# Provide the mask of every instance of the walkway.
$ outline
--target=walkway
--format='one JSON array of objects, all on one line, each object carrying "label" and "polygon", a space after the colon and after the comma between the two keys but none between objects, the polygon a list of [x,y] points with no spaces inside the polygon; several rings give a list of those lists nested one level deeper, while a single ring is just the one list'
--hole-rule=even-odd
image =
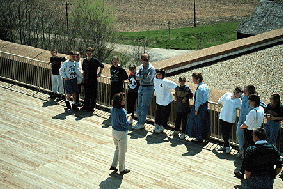
[{"label": "walkway", "polygon": [[[234,177],[233,171],[240,163],[239,159],[235,158],[235,149],[228,155],[216,151],[217,144],[212,142],[205,145],[199,145],[173,138],[168,137],[168,132],[160,134],[153,134],[153,125],[147,125],[145,130],[129,132],[128,151],[126,155],[126,167],[132,171],[122,177],[109,171],[114,151],[114,147],[111,135],[111,127],[108,119],[109,113],[98,109],[92,114],[75,112],[64,110],[64,103],[57,103],[48,99],[47,95],[39,92],[0,81],[0,188],[51,188],[101,188],[105,189],[120,188],[152,188],[156,189],[160,188],[244,188],[245,182]],[[277,178],[275,182],[275,189],[283,185],[282,179]]]}]

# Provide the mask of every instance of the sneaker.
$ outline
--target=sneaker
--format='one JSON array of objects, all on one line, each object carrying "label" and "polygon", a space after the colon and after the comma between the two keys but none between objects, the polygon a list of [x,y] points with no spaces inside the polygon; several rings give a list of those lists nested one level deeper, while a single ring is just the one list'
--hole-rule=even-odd
[{"label": "sneaker", "polygon": [[154,123],[155,129],[154,127],[154,132],[157,132],[158,131],[160,126],[158,124]]},{"label": "sneaker", "polygon": [[242,157],[242,153],[239,153],[239,151],[236,155],[237,158],[241,158]]},{"label": "sneaker", "polygon": [[164,131],[164,127],[163,126],[159,126],[158,130],[154,131],[157,133],[162,133]]},{"label": "sneaker", "polygon": [[226,147],[226,154],[230,154],[231,150],[231,147]]},{"label": "sneaker", "polygon": [[72,104],[72,110],[73,110],[77,111],[78,109],[77,105],[76,104]]},{"label": "sneaker", "polygon": [[131,171],[128,169],[126,169],[121,172],[119,173],[122,175],[129,173]]},{"label": "sneaker", "polygon": [[180,136],[181,141],[182,140],[185,139],[185,134],[183,132]]},{"label": "sneaker", "polygon": [[226,147],[222,146],[220,146],[216,149],[219,151],[225,151],[226,149]]},{"label": "sneaker", "polygon": [[145,127],[144,124],[137,124],[132,128],[138,130],[140,129],[143,129]]},{"label": "sneaker", "polygon": [[71,109],[70,102],[69,101],[65,101],[66,103],[66,105],[67,109]]},{"label": "sneaker", "polygon": [[50,92],[50,98],[56,98],[56,93],[52,92],[51,94]]},{"label": "sneaker", "polygon": [[179,131],[175,131],[170,134],[172,136],[180,134],[179,133]]}]

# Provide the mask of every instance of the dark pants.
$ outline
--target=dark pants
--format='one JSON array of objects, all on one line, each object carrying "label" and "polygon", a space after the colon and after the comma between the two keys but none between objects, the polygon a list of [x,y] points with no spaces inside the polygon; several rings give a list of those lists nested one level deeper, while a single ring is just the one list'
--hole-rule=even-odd
[{"label": "dark pants", "polygon": [[111,82],[111,97],[110,95],[111,100],[113,100],[113,96],[118,93],[123,92],[123,80],[122,82],[118,81],[116,82]]},{"label": "dark pants", "polygon": [[187,112],[177,112],[177,114],[175,122],[175,131],[180,131],[180,127],[182,123],[182,127],[181,132],[184,133],[185,133],[187,122],[188,119],[187,118],[189,111]]},{"label": "dark pants", "polygon": [[220,124],[221,132],[224,142],[224,147],[228,147],[230,146],[229,143],[230,134],[232,129],[232,127],[234,123],[230,123],[222,120],[221,119],[219,120]]},{"label": "dark pants", "polygon": [[273,189],[274,178],[273,180],[270,176],[265,175],[263,176],[256,176],[252,177],[252,175],[248,181],[247,179],[247,189]]},{"label": "dark pants", "polygon": [[254,145],[253,136],[252,137],[253,131],[254,130],[250,130],[246,129],[244,131],[244,152],[249,146]]},{"label": "dark pants", "polygon": [[96,83],[92,85],[85,85],[84,87],[85,93],[84,106],[86,107],[95,108],[97,95],[97,83]]},{"label": "dark pants", "polygon": [[138,97],[138,92],[136,91],[137,92],[133,92],[129,91],[128,93],[127,100],[127,109],[128,113],[132,115],[133,118],[134,115],[136,101]]},{"label": "dark pants", "polygon": [[78,88],[79,90],[76,94],[76,102],[78,105],[79,101],[79,95],[81,92],[81,84],[78,84]]},{"label": "dark pants", "polygon": [[155,123],[164,127],[167,127],[167,123],[170,116],[171,110],[171,103],[169,103],[169,104],[165,106],[161,105],[158,105],[157,103],[157,108],[155,118]]}]

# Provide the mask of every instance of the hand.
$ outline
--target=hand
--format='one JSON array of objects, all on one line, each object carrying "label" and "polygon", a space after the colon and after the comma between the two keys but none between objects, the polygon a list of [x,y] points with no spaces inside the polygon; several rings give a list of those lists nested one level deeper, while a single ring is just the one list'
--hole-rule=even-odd
[{"label": "hand", "polygon": [[195,115],[198,115],[198,110],[196,110],[195,113]]},{"label": "hand", "polygon": [[243,130],[245,129],[243,125],[240,126],[241,131],[245,131]]},{"label": "hand", "polygon": [[66,80],[70,80],[67,76],[65,79]]},{"label": "hand", "polygon": [[268,121],[272,121],[272,116],[271,115],[267,115],[267,119]]}]

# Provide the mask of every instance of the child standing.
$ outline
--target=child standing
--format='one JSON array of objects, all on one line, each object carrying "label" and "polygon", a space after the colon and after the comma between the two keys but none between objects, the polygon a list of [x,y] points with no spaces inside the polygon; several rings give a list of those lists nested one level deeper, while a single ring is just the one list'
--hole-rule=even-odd
[{"label": "child standing", "polygon": [[127,119],[127,114],[125,109],[123,108],[125,104],[125,99],[123,93],[118,93],[114,95],[113,100],[113,106],[111,109],[111,116],[112,130],[112,134],[115,146],[116,146],[116,150],[115,150],[112,164],[110,168],[110,170],[114,170],[116,172],[118,171],[117,166],[119,162],[119,171],[121,175],[128,173],[131,170],[125,169],[125,154],[127,150],[127,135],[129,128],[129,123]]},{"label": "child standing", "polygon": [[270,99],[271,103],[267,105],[266,111],[267,115],[267,123],[265,127],[266,132],[269,137],[269,141],[268,142],[275,145],[276,144],[276,140],[278,135],[278,131],[280,130],[280,121],[282,121],[283,117],[283,108],[280,103],[280,95],[278,94],[272,94]]},{"label": "child standing", "polygon": [[60,75],[65,79],[65,88],[67,96],[66,99],[66,105],[68,109],[71,109],[71,107],[69,101],[72,94],[73,100],[72,109],[76,110],[77,110],[77,106],[75,102],[76,96],[77,91],[78,93],[77,77],[82,77],[82,72],[81,74],[80,69],[78,66],[78,62],[75,61],[76,57],[74,51],[71,51],[70,54],[70,59],[64,62],[60,69],[59,70]]},{"label": "child standing", "polygon": [[226,154],[229,154],[231,150],[229,143],[230,132],[231,132],[233,124],[235,123],[236,117],[236,110],[241,108],[241,95],[243,94],[243,90],[239,87],[236,87],[233,94],[229,92],[225,94],[218,100],[218,104],[219,104],[223,105],[219,118],[220,127],[221,129],[221,133],[223,137],[224,143],[224,145],[217,150],[221,151],[226,151]]},{"label": "child standing", "polygon": [[157,107],[155,119],[155,124],[154,132],[159,133],[163,132],[165,126],[166,127],[167,127],[167,123],[170,116],[171,110],[171,103],[173,100],[172,93],[171,95],[171,90],[176,88],[177,84],[165,78],[165,71],[162,69],[157,69],[156,72],[156,78],[154,78],[154,87],[156,95],[156,101]]},{"label": "child standing", "polygon": [[[63,99],[63,80],[59,73],[59,70],[61,66],[61,62],[67,61],[65,57],[58,57],[57,55],[57,51],[56,49],[52,49],[51,52],[50,63],[52,67],[52,92],[50,96],[50,98],[55,98],[57,97],[56,101],[59,101]],[[59,92],[59,94],[56,93]]]},{"label": "child standing", "polygon": [[128,78],[129,82],[128,88],[127,103],[127,110],[129,115],[130,113],[131,118],[130,120],[130,124],[132,124],[134,116],[134,112],[135,108],[136,100],[138,97],[138,93],[139,83],[136,79],[136,66],[132,64],[129,67],[129,69],[130,73]]},{"label": "child standing", "polygon": [[[87,57],[83,60],[82,71],[83,69],[83,82],[85,95],[84,104],[81,110],[90,111],[94,111],[95,105],[96,105],[97,91],[97,82],[98,84],[97,78],[100,77],[104,68],[104,64],[103,64],[97,59],[93,57],[93,50],[91,47],[87,47],[86,53]],[[97,73],[99,66],[100,68],[100,69],[99,73]]]},{"label": "child standing", "polygon": [[119,64],[119,58],[115,56],[112,59],[112,65],[110,69],[111,79],[111,94],[110,98],[112,99],[115,94],[121,92],[123,92],[123,84],[124,80],[128,79],[127,73],[126,72]]},{"label": "child standing", "polygon": [[[179,84],[175,90],[175,100],[177,103],[177,108],[176,106],[177,114],[175,122],[175,127],[174,131],[171,135],[179,134],[180,132],[181,131],[180,139],[184,139],[185,135],[184,133],[185,133],[187,122],[188,113],[190,112],[190,108],[189,99],[192,98],[193,98],[193,94],[189,86],[185,84],[186,82],[186,78],[184,77],[179,77]],[[182,130],[179,129],[182,123]]]}]

